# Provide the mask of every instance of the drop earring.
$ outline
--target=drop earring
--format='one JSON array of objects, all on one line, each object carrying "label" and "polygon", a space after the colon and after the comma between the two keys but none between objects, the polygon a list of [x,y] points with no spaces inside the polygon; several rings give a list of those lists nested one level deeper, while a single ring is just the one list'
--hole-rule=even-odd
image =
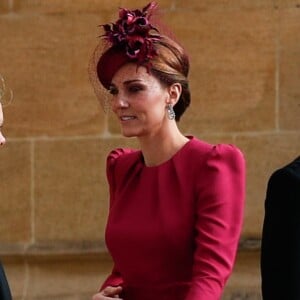
[{"label": "drop earring", "polygon": [[166,107],[167,111],[168,119],[170,120],[174,120],[176,115],[175,116],[175,112],[173,108],[172,104],[167,104],[167,109]]}]

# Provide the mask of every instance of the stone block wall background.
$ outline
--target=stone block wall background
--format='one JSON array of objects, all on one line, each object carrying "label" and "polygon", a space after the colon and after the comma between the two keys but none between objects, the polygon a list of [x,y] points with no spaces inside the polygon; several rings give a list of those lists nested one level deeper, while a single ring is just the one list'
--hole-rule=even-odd
[{"label": "stone block wall background", "polygon": [[[90,85],[87,74],[87,64],[101,30],[96,26],[116,19],[118,7],[135,8],[145,4],[135,0],[0,0],[0,72],[14,92],[14,102],[4,109],[5,121],[3,132],[8,138],[7,144],[0,152],[0,256],[5,266],[15,300],[73,299],[78,300],[89,299],[110,270],[111,262],[103,240],[108,201],[105,174],[105,158],[111,148],[121,146],[135,146],[136,142],[121,137],[117,126],[112,117],[103,113]],[[225,290],[224,299],[260,299],[259,251],[264,208],[264,200],[267,181],[272,172],[300,154],[300,7],[297,0],[159,0],[164,21],[186,47],[191,59],[191,73],[192,105],[179,124],[183,131],[213,143],[222,142],[234,143],[242,149],[247,159],[247,194],[244,226],[235,270]]]}]

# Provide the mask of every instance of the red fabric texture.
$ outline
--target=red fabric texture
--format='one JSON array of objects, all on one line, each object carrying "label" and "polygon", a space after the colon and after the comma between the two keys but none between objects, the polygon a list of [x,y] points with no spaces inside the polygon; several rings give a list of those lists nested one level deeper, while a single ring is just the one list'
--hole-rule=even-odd
[{"label": "red fabric texture", "polygon": [[239,149],[232,145],[221,144],[214,146],[190,136],[190,141],[186,144],[169,160],[158,166],[150,167],[145,166],[141,151],[126,149],[116,149],[109,154],[107,161],[107,173],[110,189],[110,209],[106,231],[106,243],[114,261],[114,270],[101,287],[123,285],[123,292],[120,296],[125,300],[216,300],[220,299],[226,282],[232,271],[242,226],[245,192],[245,161]]}]

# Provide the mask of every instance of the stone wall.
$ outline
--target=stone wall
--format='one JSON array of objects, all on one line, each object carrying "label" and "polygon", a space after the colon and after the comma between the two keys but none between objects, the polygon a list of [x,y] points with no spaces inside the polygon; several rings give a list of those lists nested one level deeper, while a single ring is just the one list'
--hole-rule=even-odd
[{"label": "stone wall", "polygon": [[[9,141],[0,152],[0,252],[15,300],[70,299],[89,299],[110,270],[111,262],[104,245],[103,236],[107,210],[107,190],[104,167],[106,154],[111,148],[124,145],[135,146],[135,141],[122,138],[112,116],[103,113],[88,81],[87,64],[101,32],[97,26],[115,19],[117,7],[139,8],[142,2],[134,0],[0,0],[0,72],[14,92],[14,102],[5,109],[5,126],[3,130]],[[247,196],[244,226],[236,267],[224,293],[224,299],[260,299],[259,254],[264,199],[267,181],[273,170],[292,160],[300,152],[300,42],[300,8],[297,0],[159,0],[164,21],[186,47],[191,59],[191,72],[192,106],[184,116],[179,127],[185,132],[214,143],[220,142],[235,143],[244,151],[247,161]]]}]

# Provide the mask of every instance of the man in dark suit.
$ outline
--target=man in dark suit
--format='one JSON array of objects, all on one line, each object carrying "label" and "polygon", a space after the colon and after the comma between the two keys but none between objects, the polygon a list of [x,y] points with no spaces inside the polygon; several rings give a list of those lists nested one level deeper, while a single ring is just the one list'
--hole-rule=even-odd
[{"label": "man in dark suit", "polygon": [[275,171],[269,179],[265,203],[265,215],[262,234],[261,255],[261,264],[262,292],[263,300],[300,300],[300,156],[298,158],[286,166]]},{"label": "man in dark suit", "polygon": [[12,299],[10,290],[6,277],[4,270],[1,264],[0,265],[0,300],[10,300]]}]

